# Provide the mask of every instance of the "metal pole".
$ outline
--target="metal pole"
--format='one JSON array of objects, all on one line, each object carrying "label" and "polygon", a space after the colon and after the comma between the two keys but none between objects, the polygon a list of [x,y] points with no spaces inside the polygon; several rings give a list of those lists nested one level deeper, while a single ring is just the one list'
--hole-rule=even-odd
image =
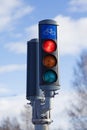
[{"label": "metal pole", "polygon": [[35,125],[35,130],[49,130],[49,125],[47,124],[43,125]]},{"label": "metal pole", "polygon": [[32,115],[32,122],[35,126],[35,130],[49,130],[49,123],[50,125],[52,121],[51,118],[51,98],[49,97],[42,97],[44,98],[40,97],[42,98],[38,98],[33,102],[32,107],[33,108]]}]

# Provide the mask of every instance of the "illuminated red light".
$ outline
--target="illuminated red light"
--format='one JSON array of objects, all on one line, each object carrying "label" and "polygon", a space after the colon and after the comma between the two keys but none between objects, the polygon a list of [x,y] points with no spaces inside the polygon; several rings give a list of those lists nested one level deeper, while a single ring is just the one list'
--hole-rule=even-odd
[{"label": "illuminated red light", "polygon": [[57,46],[56,45],[55,41],[51,40],[46,40],[45,42],[44,40],[42,47],[45,52],[51,53],[55,51]]}]

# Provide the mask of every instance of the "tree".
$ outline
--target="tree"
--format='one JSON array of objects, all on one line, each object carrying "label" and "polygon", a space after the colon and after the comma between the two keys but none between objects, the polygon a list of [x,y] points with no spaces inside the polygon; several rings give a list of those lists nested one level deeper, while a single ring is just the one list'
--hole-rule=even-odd
[{"label": "tree", "polygon": [[11,130],[9,129],[13,126],[12,125],[10,121],[9,117],[8,117],[3,121],[2,126],[3,130]]},{"label": "tree", "polygon": [[34,128],[33,123],[32,125],[32,121],[31,117],[32,119],[32,114],[31,107],[29,105],[25,105],[24,108],[24,109],[21,113],[22,124],[23,124],[24,129],[29,130],[33,130]]},{"label": "tree", "polygon": [[26,105],[24,106],[24,110],[21,112],[20,123],[19,125],[17,118],[15,118],[15,117],[10,119],[9,117],[8,117],[1,121],[3,122],[0,124],[0,130],[33,130],[34,128],[33,123],[32,125],[31,114],[32,114],[30,106]]},{"label": "tree", "polygon": [[11,122],[12,126],[12,129],[10,130],[21,130],[20,125],[17,120],[16,118],[13,118]]},{"label": "tree", "polygon": [[0,126],[0,130],[21,130],[20,126],[16,118],[14,118],[11,120],[10,121],[9,117],[8,117],[2,121],[2,125]]},{"label": "tree", "polygon": [[72,120],[72,125],[73,123],[74,130],[87,130],[87,51],[86,51],[82,53],[79,60],[77,61],[77,65],[75,69],[74,70],[74,76],[73,87],[76,93],[76,97],[75,97],[76,99],[74,100],[77,100],[77,104],[74,103],[75,101],[72,103],[71,109],[72,108],[69,112],[69,114]]}]

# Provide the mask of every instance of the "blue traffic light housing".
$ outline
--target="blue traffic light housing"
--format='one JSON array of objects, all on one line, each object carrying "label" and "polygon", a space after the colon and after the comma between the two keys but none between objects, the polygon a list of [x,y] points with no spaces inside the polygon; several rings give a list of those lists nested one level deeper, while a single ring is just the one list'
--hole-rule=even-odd
[{"label": "blue traffic light housing", "polygon": [[44,91],[55,91],[59,89],[59,82],[58,67],[58,49],[57,34],[57,27],[58,25],[56,21],[52,20],[44,20],[39,22],[39,84],[40,88]]}]

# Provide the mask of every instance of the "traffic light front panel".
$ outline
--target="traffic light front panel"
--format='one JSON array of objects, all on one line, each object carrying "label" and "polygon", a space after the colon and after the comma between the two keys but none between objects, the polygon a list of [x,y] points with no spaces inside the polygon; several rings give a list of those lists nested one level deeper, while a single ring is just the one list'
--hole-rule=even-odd
[{"label": "traffic light front panel", "polygon": [[[57,37],[57,25],[47,24],[40,24],[43,22],[40,22],[39,27],[39,83],[42,90],[50,90],[54,91],[58,89],[59,89],[58,71],[58,52]],[[47,22],[46,20],[45,22]]]},{"label": "traffic light front panel", "polygon": [[[51,39],[46,39],[48,40],[41,40],[42,45],[41,46],[39,58],[40,58],[39,61],[40,59],[40,64],[39,68],[40,74],[39,72],[40,76],[39,74],[40,80],[40,85],[50,85],[55,84],[53,85],[58,85],[58,65],[57,67],[58,62],[57,47],[55,46],[56,44],[57,43],[54,41],[51,41]],[[49,44],[52,42],[53,42],[54,45],[54,42],[56,43],[55,44],[53,48],[51,49],[56,49],[54,52],[46,52],[49,51],[49,47],[50,49]],[[44,44],[48,44],[48,45],[44,45]],[[52,46],[51,44],[50,46]]]}]

